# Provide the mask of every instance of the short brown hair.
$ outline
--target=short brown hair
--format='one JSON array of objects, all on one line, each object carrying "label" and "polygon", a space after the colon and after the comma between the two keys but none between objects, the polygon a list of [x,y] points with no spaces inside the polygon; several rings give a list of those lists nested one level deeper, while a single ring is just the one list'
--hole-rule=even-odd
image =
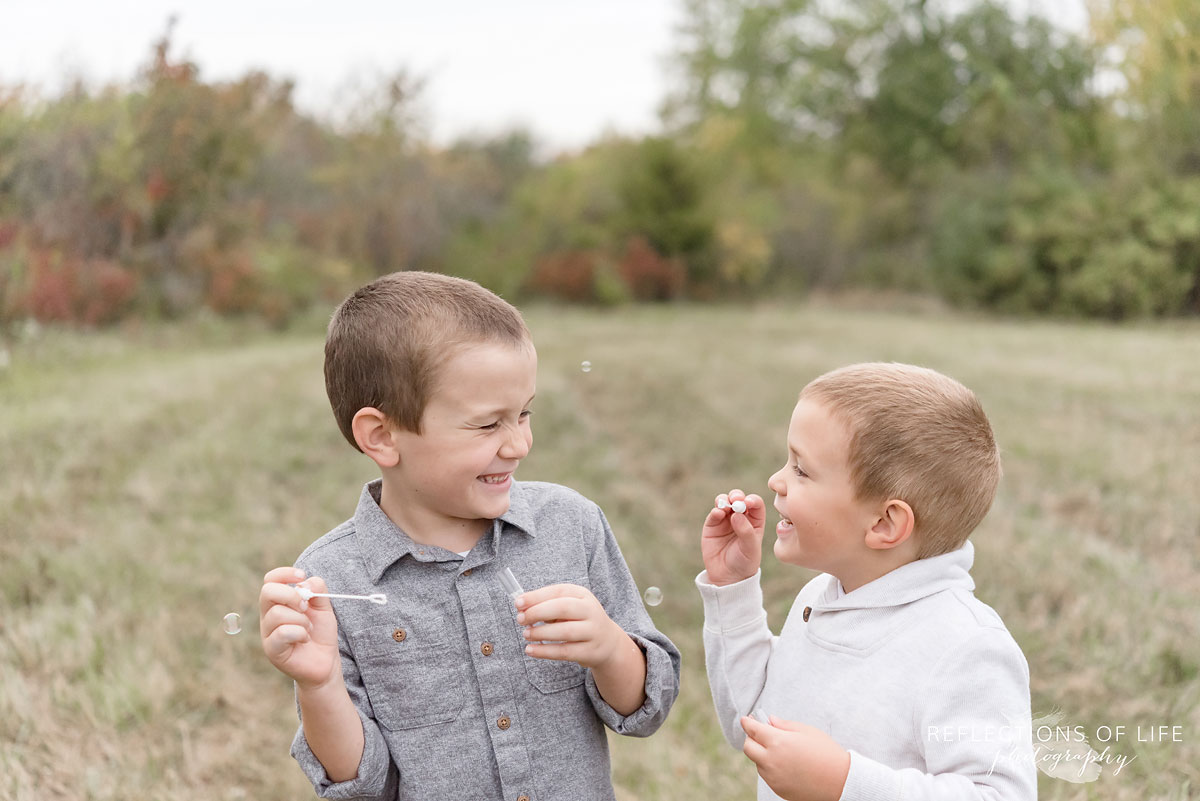
[{"label": "short brown hair", "polygon": [[866,363],[847,366],[816,378],[802,390],[800,398],[814,400],[847,425],[851,439],[847,460],[858,499],[867,501],[904,500],[913,508],[916,520],[914,534],[918,543],[918,559],[956,550],[983,519],[992,504],[1001,475],[1000,454],[989,422],[975,394],[957,381],[930,369],[895,363]]},{"label": "short brown hair", "polygon": [[361,287],[342,302],[334,312],[327,332],[324,369],[327,394],[335,417],[344,437],[358,450],[352,430],[353,416],[364,407],[376,407],[390,420],[404,429],[420,433],[423,413],[433,391],[440,366],[461,346],[486,342],[519,345],[531,344],[531,336],[519,312],[506,301],[472,281],[428,272],[406,271],[385,275]]}]

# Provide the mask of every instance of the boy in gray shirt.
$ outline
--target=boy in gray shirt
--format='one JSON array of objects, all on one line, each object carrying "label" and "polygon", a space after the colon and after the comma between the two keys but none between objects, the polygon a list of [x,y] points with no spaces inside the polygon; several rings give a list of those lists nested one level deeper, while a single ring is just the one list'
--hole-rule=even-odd
[{"label": "boy in gray shirt", "polygon": [[[513,472],[531,447],[530,406],[535,392],[536,354],[526,326],[515,308],[473,282],[429,273],[405,272],[381,277],[345,299],[332,318],[326,343],[325,382],[335,417],[346,439],[378,465],[382,477],[365,485],[354,516],[309,546],[292,568],[280,567],[266,574],[260,598],[262,644],[270,662],[295,681],[301,723],[291,750],[320,796],[329,798],[577,800],[614,799],[604,725],[621,734],[647,737],[662,724],[678,692],[679,652],[648,617],[612,532],[598,507],[575,492],[555,484],[513,481]],[[387,604],[304,595],[329,592],[357,595],[386,594]],[[514,602],[499,579],[506,567],[526,589]]]},{"label": "boy in gray shirt", "polygon": [[1000,476],[1000,458],[990,425],[975,395],[959,383],[932,370],[898,364],[859,364],[824,374],[803,389],[786,433],[787,461],[768,481],[779,517],[773,554],[782,562],[823,571],[800,590],[779,636],[768,629],[758,577],[766,510],[763,498],[736,490],[718,497],[702,528],[702,553],[706,569],[695,579],[704,601],[706,666],[718,716],[726,738],[754,761],[760,776],[757,798],[796,801],[1028,801],[1037,797],[1031,738],[1029,675],[1023,654],[996,613],[973,596],[973,548],[966,539],[990,508]]}]

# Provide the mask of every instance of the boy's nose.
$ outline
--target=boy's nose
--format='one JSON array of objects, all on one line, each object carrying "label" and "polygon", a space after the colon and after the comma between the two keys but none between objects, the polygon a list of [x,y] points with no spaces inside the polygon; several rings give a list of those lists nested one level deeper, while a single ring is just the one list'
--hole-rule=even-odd
[{"label": "boy's nose", "polygon": [[786,483],[781,476],[786,466],[772,475],[768,480],[767,484],[769,489],[779,495],[786,495]]},{"label": "boy's nose", "polygon": [[532,432],[519,428],[509,429],[509,435],[506,439],[499,453],[503,458],[522,459],[528,454],[532,444]]}]

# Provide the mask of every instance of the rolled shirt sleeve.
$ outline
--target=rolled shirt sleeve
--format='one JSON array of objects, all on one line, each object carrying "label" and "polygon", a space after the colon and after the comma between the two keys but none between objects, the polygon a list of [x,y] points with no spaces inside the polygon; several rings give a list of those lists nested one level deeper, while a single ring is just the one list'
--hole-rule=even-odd
[{"label": "rolled shirt sleeve", "polygon": [[305,737],[302,724],[298,729],[291,747],[291,754],[312,784],[317,795],[322,798],[337,799],[392,799],[396,797],[396,771],[391,762],[385,741],[375,722],[366,716],[361,707],[356,707],[363,726],[364,740],[364,752],[355,778],[344,782],[335,782],[330,779],[321,763],[311,750]]},{"label": "rolled shirt sleeve", "polygon": [[[397,775],[395,766],[391,761],[387,744],[377,722],[370,713],[372,708],[363,684],[357,664],[352,657],[343,631],[339,625],[338,640],[344,683],[361,721],[364,738],[364,749],[355,778],[340,783],[330,780],[323,765],[312,751],[305,736],[302,719],[294,738],[290,752],[312,784],[317,795],[322,798],[339,799],[394,799],[396,795]],[[308,566],[297,563],[297,567],[308,570]],[[297,715],[301,714],[297,699]]]},{"label": "rolled shirt sleeve", "polygon": [[674,644],[655,627],[647,612],[609,524],[602,511],[593,504],[595,520],[588,533],[596,539],[591,543],[588,576],[592,591],[611,618],[634,640],[645,655],[646,663],[645,700],[642,706],[627,716],[621,715],[601,697],[591,671],[586,672],[586,691],[596,714],[604,724],[618,734],[641,737],[652,735],[663,723],[678,694],[680,671],[680,653]]}]

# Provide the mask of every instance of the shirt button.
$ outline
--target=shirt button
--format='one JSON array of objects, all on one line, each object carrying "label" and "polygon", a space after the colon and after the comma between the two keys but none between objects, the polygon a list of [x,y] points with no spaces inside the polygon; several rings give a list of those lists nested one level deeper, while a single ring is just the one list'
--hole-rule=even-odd
[{"label": "shirt button", "polygon": [[465,570],[460,574],[464,577],[467,577],[471,575],[473,571],[474,570],[469,568]]},{"label": "shirt button", "polygon": [[397,642],[401,642],[405,640],[407,635],[404,629],[400,628],[395,628],[392,634],[392,638]]},{"label": "shirt button", "polygon": [[526,795],[522,795],[517,798],[517,801],[530,801],[530,797]]},{"label": "shirt button", "polygon": [[480,649],[483,655],[488,656],[492,655],[494,649],[493,645],[489,642],[485,642],[481,644]]},{"label": "shirt button", "polygon": [[808,623],[812,611],[812,607],[806,607],[803,611],[803,621]]},{"label": "shirt button", "polygon": [[497,724],[498,728],[502,730],[506,730],[510,728],[511,724],[511,719],[507,716],[503,716],[498,719]]}]

